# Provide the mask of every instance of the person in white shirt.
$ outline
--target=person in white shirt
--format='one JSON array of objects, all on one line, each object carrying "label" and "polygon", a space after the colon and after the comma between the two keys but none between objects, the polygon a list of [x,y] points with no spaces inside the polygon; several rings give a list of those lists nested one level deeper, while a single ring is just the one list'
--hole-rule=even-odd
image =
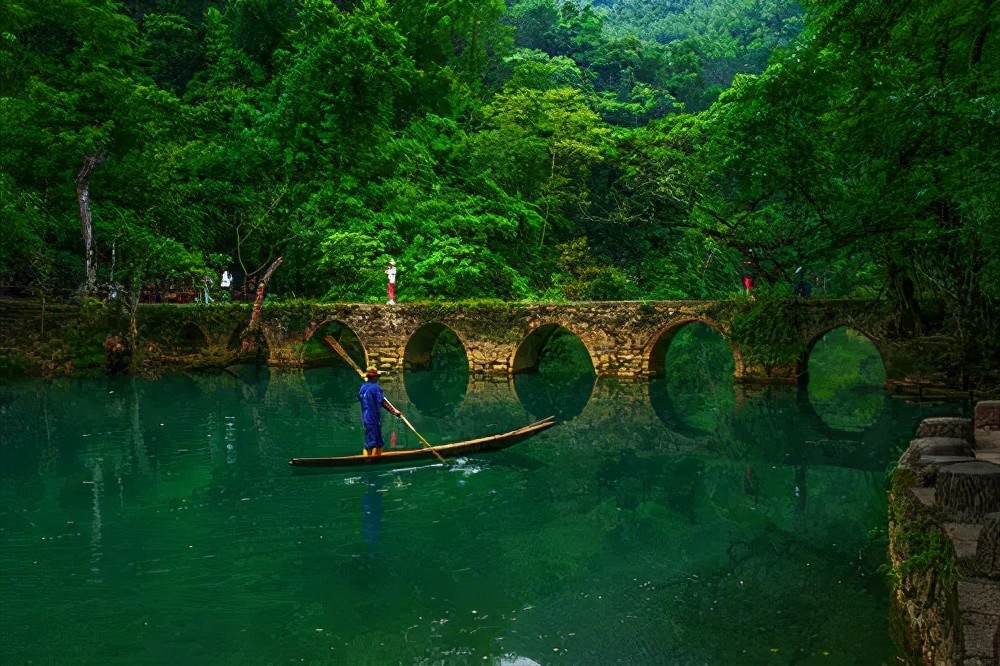
[{"label": "person in white shirt", "polygon": [[388,304],[393,305],[395,304],[396,294],[395,286],[397,269],[395,260],[390,259],[388,267],[385,272],[388,279],[388,298],[389,296]]},{"label": "person in white shirt", "polygon": [[223,290],[222,295],[223,300],[227,301],[231,298],[230,294],[230,290],[233,278],[231,273],[226,268],[221,275],[220,284],[220,288]]}]

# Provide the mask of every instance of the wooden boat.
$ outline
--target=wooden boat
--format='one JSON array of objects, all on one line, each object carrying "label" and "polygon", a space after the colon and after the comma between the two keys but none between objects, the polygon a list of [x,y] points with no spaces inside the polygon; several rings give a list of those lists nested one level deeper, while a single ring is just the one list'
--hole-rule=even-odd
[{"label": "wooden boat", "polygon": [[456,457],[470,454],[500,450],[514,445],[554,425],[555,417],[547,418],[508,432],[471,440],[426,448],[398,450],[384,450],[380,456],[366,456],[362,454],[345,456],[308,458],[292,458],[288,463],[293,466],[306,467],[337,467],[395,463],[429,459],[436,459],[435,452],[442,457]]}]

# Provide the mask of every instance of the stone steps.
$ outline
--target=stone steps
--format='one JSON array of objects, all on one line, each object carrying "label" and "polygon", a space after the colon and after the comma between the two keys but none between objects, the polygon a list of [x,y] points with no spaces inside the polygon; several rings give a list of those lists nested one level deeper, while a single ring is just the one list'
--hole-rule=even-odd
[{"label": "stone steps", "polygon": [[[995,497],[977,486],[970,507],[943,506],[945,513],[956,519],[966,519],[987,512],[979,523],[945,522],[943,527],[953,546],[961,578],[957,586],[957,604],[960,615],[964,657],[959,663],[963,666],[1000,665],[1000,581],[997,577],[996,526]],[[1000,401],[985,401],[977,404],[974,419],[942,418],[928,418],[921,423],[917,435],[899,461],[900,466],[910,468],[929,486],[911,488],[914,495],[923,505],[930,507],[953,504],[956,497],[955,486],[948,486],[953,472],[971,465],[983,468],[987,477],[985,483],[988,490],[992,464],[1000,464]],[[946,484],[938,493],[941,482]]]}]

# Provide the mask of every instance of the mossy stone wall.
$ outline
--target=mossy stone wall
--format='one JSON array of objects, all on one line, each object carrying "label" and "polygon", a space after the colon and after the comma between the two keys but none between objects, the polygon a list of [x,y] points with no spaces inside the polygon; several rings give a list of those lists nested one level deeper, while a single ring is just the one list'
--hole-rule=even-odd
[{"label": "mossy stone wall", "polygon": [[943,527],[943,518],[936,509],[921,502],[916,493],[917,480],[909,470],[899,469],[894,472],[889,500],[889,539],[890,577],[892,584],[892,627],[895,640],[908,659],[908,663],[949,664],[961,663],[963,648],[962,627],[958,604],[958,572],[953,544]]}]

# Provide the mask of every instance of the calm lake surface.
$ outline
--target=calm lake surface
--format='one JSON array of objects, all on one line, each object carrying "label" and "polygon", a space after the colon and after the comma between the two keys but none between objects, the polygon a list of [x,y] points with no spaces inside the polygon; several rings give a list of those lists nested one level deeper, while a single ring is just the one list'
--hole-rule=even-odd
[{"label": "calm lake surface", "polygon": [[[432,443],[441,443],[500,432],[555,413],[560,425],[509,450],[438,465],[301,473],[287,466],[288,458],[360,452],[356,375],[333,365],[303,372],[247,367],[217,375],[14,382],[0,385],[0,658],[3,664],[292,664],[876,664],[896,661],[889,635],[885,559],[886,474],[924,415],[959,413],[960,406],[920,407],[850,383],[842,394],[816,397],[791,387],[746,393],[723,379],[660,379],[646,385],[596,381],[588,374],[544,370],[509,383],[469,383],[467,377],[440,367],[385,384],[387,394]],[[385,438],[402,447],[420,446],[401,424],[386,415]]]}]

